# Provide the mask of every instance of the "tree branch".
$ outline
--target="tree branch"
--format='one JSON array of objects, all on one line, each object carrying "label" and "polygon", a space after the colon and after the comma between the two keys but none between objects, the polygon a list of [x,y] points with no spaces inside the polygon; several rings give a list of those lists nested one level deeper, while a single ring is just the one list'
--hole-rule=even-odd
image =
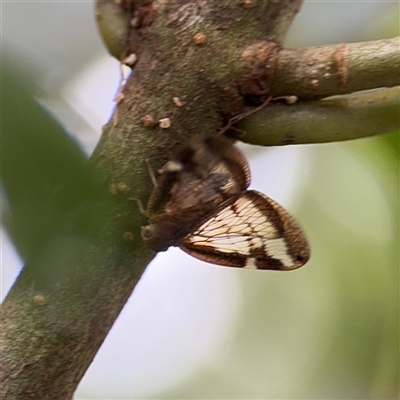
[{"label": "tree branch", "polygon": [[274,75],[271,79],[270,90],[274,96],[281,96],[294,95],[303,100],[321,98],[341,94],[349,94],[357,91],[385,87],[391,87],[400,85],[400,36],[395,38],[358,43],[323,46],[295,49],[284,49],[280,51],[277,57]]},{"label": "tree branch", "polygon": [[[99,198],[85,200],[75,209],[69,211],[56,231],[35,256],[31,257],[2,305],[2,394],[4,400],[13,399],[70,400],[77,385],[85,372],[154,253],[144,245],[140,237],[140,228],[146,221],[131,198],[140,198],[145,202],[153,188],[143,163],[147,157],[157,169],[176,151],[176,147],[192,135],[206,131],[217,132],[224,123],[221,112],[236,113],[243,103],[235,83],[227,73],[237,61],[243,49],[269,35],[282,39],[301,3],[297,0],[254,2],[254,7],[246,8],[231,0],[209,0],[200,8],[192,1],[167,2],[155,1],[156,16],[150,30],[141,26],[138,62],[123,91],[112,120],[104,129],[102,137],[92,157],[92,163],[103,190]],[[171,127],[165,130],[156,123],[165,116],[171,120]],[[193,39],[199,31],[206,37],[206,45],[200,45]],[[182,107],[173,102],[174,96],[180,98]],[[88,230],[79,229],[81,224],[90,226]],[[114,50],[117,55],[120,48],[117,43]],[[22,114],[17,121],[26,121]],[[12,90],[10,96],[20,92]],[[149,124],[152,119],[157,125]]]},{"label": "tree branch", "polygon": [[[320,90],[310,89],[310,71],[319,65],[317,54],[304,50],[279,50],[286,32],[303,1],[298,0],[236,2],[231,0],[170,1],[153,1],[155,15],[151,25],[124,28],[108,41],[108,45],[119,58],[133,42],[138,58],[135,70],[122,90],[113,118],[106,127],[91,160],[103,190],[98,198],[85,200],[75,210],[70,210],[63,222],[35,256],[31,257],[3,304],[2,313],[2,387],[4,399],[69,399],[100,346],[154,253],[144,245],[140,237],[140,227],[146,223],[132,199],[141,198],[144,203],[153,189],[143,161],[148,157],[156,170],[175,153],[177,147],[193,135],[205,132],[218,132],[226,122],[226,117],[238,114],[245,103],[243,89],[256,90],[256,94],[272,87],[274,95],[325,96]],[[355,75],[348,61],[349,49],[328,46],[331,55],[320,60],[331,61],[338,93],[347,93],[348,87],[357,88]],[[290,57],[295,65],[273,64],[276,68],[263,75],[266,65],[261,62],[278,55],[288,62]],[[260,57],[254,49],[267,38],[273,42]],[[117,26],[130,20],[131,15],[116,12]],[[292,91],[298,79],[296,73],[301,71],[305,80],[303,86],[298,82],[298,94]],[[165,129],[158,122],[168,117],[172,125]],[[382,76],[396,70],[390,62]],[[248,56],[253,54],[257,62],[248,66]],[[97,16],[107,23],[102,14],[108,9],[103,7]],[[279,141],[292,140],[293,131]],[[253,66],[260,66],[262,74],[254,73]],[[80,224],[87,224],[91,229],[78,230]],[[316,66],[306,65],[313,60]],[[138,0],[135,4],[148,5]],[[284,83],[275,82],[279,77]],[[129,32],[126,42],[123,36]],[[245,138],[251,141],[249,132]]]},{"label": "tree branch", "polygon": [[301,102],[291,105],[280,103],[273,103],[263,110],[248,117],[238,123],[238,138],[242,141],[253,144],[268,146],[292,144],[322,143],[355,139],[393,132],[400,128],[400,87],[384,89],[310,102]]}]

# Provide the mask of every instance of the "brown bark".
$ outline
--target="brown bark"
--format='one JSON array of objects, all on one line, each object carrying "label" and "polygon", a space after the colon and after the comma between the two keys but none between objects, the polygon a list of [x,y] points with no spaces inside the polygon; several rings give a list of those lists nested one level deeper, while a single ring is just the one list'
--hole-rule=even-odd
[{"label": "brown bark", "polygon": [[[370,61],[376,68],[376,80],[382,86],[398,84],[398,78],[395,74],[399,51],[395,49],[395,40],[384,42],[382,54],[377,50],[375,59],[371,49],[380,49],[380,44],[330,46],[310,49],[282,50],[281,43],[302,2],[298,0],[266,1],[199,0],[193,1],[133,2],[133,12],[124,2],[121,9],[115,9],[113,1],[98,2],[97,17],[107,26],[100,28],[104,35],[116,34],[107,41],[112,54],[121,59],[132,51],[138,58],[133,73],[121,91],[113,118],[106,127],[91,160],[103,182],[104,198],[97,200],[108,205],[95,213],[96,204],[90,203],[78,211],[81,219],[99,218],[95,230],[80,236],[67,224],[38,257],[29,261],[7,297],[2,308],[2,393],[4,399],[70,399],[75,389],[154,253],[144,245],[140,237],[140,227],[146,223],[134,200],[139,197],[145,204],[152,187],[144,162],[147,157],[156,171],[175,152],[177,147],[196,133],[220,131],[228,118],[242,111],[245,103],[243,95],[297,95],[302,98],[315,98],[372,87],[362,72]],[[291,133],[286,137],[252,138],[248,135],[248,141],[272,144],[301,141]],[[381,64],[389,52],[391,61],[386,67],[392,77],[385,77]],[[114,13],[117,30],[107,25],[108,13]],[[264,112],[267,117],[280,106],[274,106]],[[135,11],[145,12],[139,18]]]},{"label": "brown bark", "polygon": [[[4,302],[2,309],[2,399],[70,399],[78,384],[154,253],[143,245],[140,235],[140,227],[146,223],[131,197],[141,198],[145,202],[151,190],[151,183],[145,168],[144,158],[149,158],[156,169],[166,161],[178,145],[195,133],[218,130],[223,124],[222,115],[234,113],[241,108],[242,100],[235,83],[235,65],[246,47],[268,36],[281,41],[299,7],[300,1],[257,2],[255,7],[245,8],[237,1],[223,0],[202,2],[180,1],[160,1],[154,2],[156,13],[152,26],[141,28],[138,61],[134,71],[123,90],[123,99],[118,105],[113,118],[106,127],[92,158],[106,189],[107,209],[98,208],[102,218],[93,232],[80,236],[67,224],[35,259],[29,260]],[[149,127],[144,116],[150,116],[156,121],[168,117],[171,122],[171,128]],[[96,204],[89,204],[78,211],[78,219],[98,218],[93,211]],[[194,38],[197,33],[205,34],[206,42],[203,46],[195,43]],[[178,97],[184,106],[179,107],[173,97]],[[195,3],[203,7],[194,7]]]}]

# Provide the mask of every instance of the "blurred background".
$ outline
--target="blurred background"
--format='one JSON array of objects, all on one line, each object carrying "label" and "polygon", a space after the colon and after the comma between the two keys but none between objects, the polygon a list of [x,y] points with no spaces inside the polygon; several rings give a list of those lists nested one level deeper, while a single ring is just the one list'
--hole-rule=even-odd
[{"label": "blurred background", "polygon": [[[290,272],[241,271],[202,263],[175,249],[159,254],[147,270],[79,386],[75,399],[180,399],[188,398],[249,399],[307,398],[366,399],[399,398],[399,370],[399,132],[388,135],[337,144],[294,146],[266,149],[243,145],[250,162],[253,188],[265,193],[285,206],[302,225],[311,243],[312,258],[304,268]],[[14,100],[24,115],[24,130],[34,133],[29,139],[36,143],[46,143],[45,151],[65,157],[65,163],[72,163],[67,148],[41,134],[52,131],[55,121],[60,124],[63,138],[90,155],[98,140],[102,125],[108,121],[120,80],[119,63],[108,55],[96,30],[93,2],[11,2],[2,2],[2,103]],[[287,37],[286,46],[302,46],[370,40],[399,35],[399,2],[307,1]],[[1,233],[2,300],[22,267],[22,261],[3,226]],[[2,216],[9,209],[10,195],[2,189]],[[4,184],[16,172],[3,169]],[[39,130],[36,122],[40,113],[44,114]],[[35,183],[35,167],[29,166],[32,170],[31,183]],[[13,107],[3,109],[12,119]],[[34,100],[33,107],[18,99]],[[17,166],[28,161],[16,159]],[[52,160],[45,168],[53,169]]]}]

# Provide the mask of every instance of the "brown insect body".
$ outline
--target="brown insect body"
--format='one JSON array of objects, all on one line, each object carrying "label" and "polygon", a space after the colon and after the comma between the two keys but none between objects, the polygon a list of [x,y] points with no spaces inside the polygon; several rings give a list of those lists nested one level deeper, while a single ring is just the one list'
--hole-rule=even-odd
[{"label": "brown insect body", "polygon": [[178,246],[184,251],[201,260],[220,265],[253,269],[265,269],[288,270],[300,267],[308,261],[310,254],[308,242],[298,224],[288,212],[270,198],[256,191],[246,190],[250,183],[250,172],[246,159],[230,140],[222,136],[199,135],[192,138],[173,159],[166,163],[160,171],[161,177],[150,198],[147,209],[150,224],[142,228],[142,238],[156,251],[164,251],[170,246]]},{"label": "brown insect body", "polygon": [[224,137],[216,137],[201,135],[190,140],[173,159],[166,163],[160,171],[161,175],[150,197],[147,208],[147,213],[149,217],[149,225],[142,228],[142,238],[156,251],[164,251],[171,246],[179,246],[181,241],[191,232],[219,205],[229,198],[243,192],[248,186],[250,182],[250,174],[248,164],[238,149],[232,146],[232,142]]}]

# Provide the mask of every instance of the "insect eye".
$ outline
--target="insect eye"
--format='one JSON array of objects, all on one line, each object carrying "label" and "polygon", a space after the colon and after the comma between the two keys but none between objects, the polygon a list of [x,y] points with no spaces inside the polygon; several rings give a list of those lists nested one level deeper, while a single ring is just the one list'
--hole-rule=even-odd
[{"label": "insect eye", "polygon": [[149,225],[141,227],[141,236],[144,241],[147,241],[151,239],[152,237],[152,232],[153,230],[151,226]]}]

